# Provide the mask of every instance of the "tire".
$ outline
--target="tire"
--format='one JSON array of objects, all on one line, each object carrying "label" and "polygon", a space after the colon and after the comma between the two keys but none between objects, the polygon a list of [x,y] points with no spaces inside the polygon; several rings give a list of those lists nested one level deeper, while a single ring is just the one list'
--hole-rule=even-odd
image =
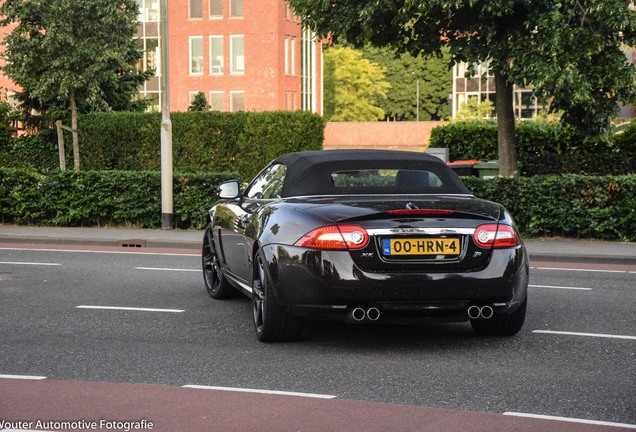
[{"label": "tire", "polygon": [[292,316],[285,311],[278,303],[274,297],[269,276],[266,267],[266,261],[261,251],[257,251],[255,258],[255,274],[252,286],[253,290],[252,298],[253,312],[253,316],[256,334],[259,341],[268,343],[273,342],[281,342],[297,340],[301,338],[303,323],[302,318]]},{"label": "tire", "polygon": [[477,334],[491,336],[512,336],[519,332],[523,326],[525,319],[527,307],[527,297],[520,306],[513,313],[495,313],[493,317],[489,319],[471,319],[471,324],[474,330]]},{"label": "tire", "polygon": [[210,296],[215,299],[226,299],[238,296],[238,292],[232,287],[224,276],[219,262],[211,226],[209,223],[205,229],[202,250],[202,263],[203,277],[206,290]]}]

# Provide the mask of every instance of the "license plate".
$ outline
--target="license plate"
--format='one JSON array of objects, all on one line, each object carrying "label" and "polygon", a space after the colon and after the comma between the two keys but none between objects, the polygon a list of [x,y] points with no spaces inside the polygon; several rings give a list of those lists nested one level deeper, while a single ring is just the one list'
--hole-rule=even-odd
[{"label": "license plate", "polygon": [[396,238],[392,239],[383,239],[383,255],[460,255],[460,244],[459,239],[455,238]]}]

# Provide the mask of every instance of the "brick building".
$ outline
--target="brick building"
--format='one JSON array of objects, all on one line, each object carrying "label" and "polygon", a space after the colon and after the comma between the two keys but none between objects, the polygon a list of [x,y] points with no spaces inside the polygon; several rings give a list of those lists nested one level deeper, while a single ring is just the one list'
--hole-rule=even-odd
[{"label": "brick building", "polygon": [[[168,23],[170,83],[170,102],[172,111],[185,111],[196,94],[202,90],[214,110],[224,111],[307,110],[322,114],[322,66],[321,45],[310,32],[302,30],[299,20],[283,0],[168,0]],[[145,54],[139,67],[155,69],[157,75],[149,80],[141,90],[140,96],[152,100],[155,106],[160,106],[159,0],[140,0],[140,22],[137,34],[139,47]]]},{"label": "brick building", "polygon": [[[168,25],[171,111],[186,111],[197,92],[203,91],[213,109],[221,111],[238,111],[307,110],[322,114],[322,46],[310,32],[302,30],[299,20],[283,0],[168,0]],[[151,100],[151,109],[160,110],[160,74],[161,66],[159,26],[161,0],[138,0],[140,12],[138,30],[135,36],[139,50],[145,54],[139,64],[139,68],[156,70],[155,75],[141,87],[139,97]],[[0,73],[0,86],[10,99],[17,87]],[[11,28],[7,27],[0,32],[0,38],[10,32]]]}]

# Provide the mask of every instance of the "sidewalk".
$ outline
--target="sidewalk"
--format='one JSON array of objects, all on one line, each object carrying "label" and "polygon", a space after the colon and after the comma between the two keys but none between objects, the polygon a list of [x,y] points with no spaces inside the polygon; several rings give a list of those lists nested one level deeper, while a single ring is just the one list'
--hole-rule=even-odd
[{"label": "sidewalk", "polygon": [[[6,225],[0,224],[0,244],[45,244],[86,245],[153,248],[167,248],[200,250],[203,236],[203,230],[171,230],[149,229],[39,227]],[[532,261],[551,262],[573,262],[636,265],[636,243],[625,243],[588,240],[554,239],[526,240],[525,244]]]}]

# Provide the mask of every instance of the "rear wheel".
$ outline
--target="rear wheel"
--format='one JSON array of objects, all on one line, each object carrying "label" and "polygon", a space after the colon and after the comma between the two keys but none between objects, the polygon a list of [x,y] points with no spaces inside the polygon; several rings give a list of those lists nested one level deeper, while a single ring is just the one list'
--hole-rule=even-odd
[{"label": "rear wheel", "polygon": [[237,296],[238,292],[232,287],[224,276],[218,258],[215,242],[213,236],[211,225],[210,224],[205,228],[202,250],[202,262],[203,276],[206,289],[208,293],[212,298],[219,299],[224,299]]},{"label": "rear wheel", "polygon": [[255,258],[256,268],[256,274],[253,281],[253,296],[252,300],[253,308],[253,315],[256,333],[258,338],[261,342],[281,342],[295,340],[301,338],[303,319],[292,316],[285,311],[278,303],[273,294],[270,280],[266,268],[266,261],[261,251],[258,251]]},{"label": "rear wheel", "polygon": [[523,326],[526,314],[527,306],[527,297],[520,306],[513,313],[496,313],[489,319],[484,319],[480,318],[476,319],[471,319],[471,324],[475,332],[482,335],[501,336],[510,336],[519,332]]}]

